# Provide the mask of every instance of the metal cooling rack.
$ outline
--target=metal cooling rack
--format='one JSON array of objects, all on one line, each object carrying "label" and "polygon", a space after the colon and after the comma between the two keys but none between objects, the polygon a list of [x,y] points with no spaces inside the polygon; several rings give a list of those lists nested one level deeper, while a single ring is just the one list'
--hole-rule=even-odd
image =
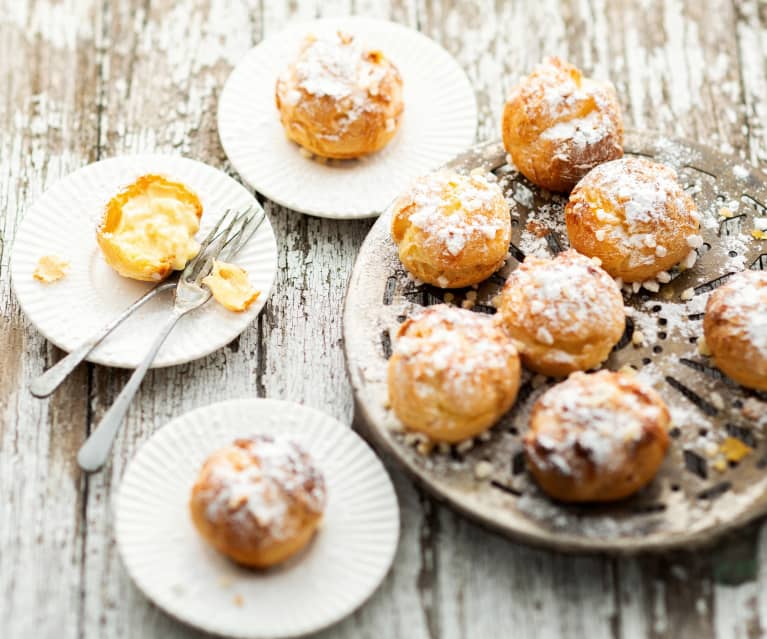
[{"label": "metal cooling rack", "polygon": [[[705,242],[693,269],[671,272],[673,279],[656,293],[642,290],[625,298],[632,310],[625,333],[604,366],[613,370],[630,366],[661,393],[672,411],[672,445],[660,472],[649,486],[631,499],[602,506],[569,506],[550,501],[533,482],[526,471],[521,442],[532,402],[556,381],[525,373],[515,407],[490,431],[489,439],[423,455],[402,430],[386,402],[386,364],[398,325],[417,308],[445,301],[460,305],[470,298],[476,312],[495,313],[492,301],[525,251],[555,253],[568,247],[562,212],[566,200],[537,188],[508,166],[501,143],[484,143],[471,149],[446,166],[465,172],[479,166],[496,173],[513,210],[511,258],[503,269],[475,289],[444,290],[415,283],[402,268],[389,234],[391,211],[382,214],[363,244],[351,277],[345,305],[344,330],[347,365],[355,396],[357,422],[370,441],[393,456],[435,496],[471,518],[516,539],[561,550],[630,553],[706,544],[721,534],[767,512],[767,394],[746,390],[723,376],[698,350],[706,294],[734,272],[746,268],[767,268],[767,241],[752,238],[753,216],[767,216],[767,178],[738,159],[703,146],[650,133],[630,131],[625,137],[626,154],[646,156],[676,167],[680,181],[696,201],[704,219],[701,231]],[[719,443],[730,436],[752,449],[740,462],[726,462],[719,452]],[[474,474],[480,460],[492,463],[493,473],[480,480]],[[634,345],[634,331],[642,332],[642,344]],[[724,207],[733,214],[728,219],[719,214]]]}]

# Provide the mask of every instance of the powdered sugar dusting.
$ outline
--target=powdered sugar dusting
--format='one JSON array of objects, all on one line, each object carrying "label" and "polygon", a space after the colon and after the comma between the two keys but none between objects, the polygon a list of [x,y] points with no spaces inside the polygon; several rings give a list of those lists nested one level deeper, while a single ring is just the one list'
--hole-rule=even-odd
[{"label": "powdered sugar dusting", "polygon": [[280,76],[277,88],[281,100],[290,105],[297,105],[304,93],[316,98],[331,97],[336,109],[344,112],[344,119],[337,122],[342,130],[365,113],[382,108],[377,99],[381,94],[381,85],[388,77],[397,75],[396,69],[384,59],[380,52],[366,49],[350,35],[339,32],[333,35],[307,36],[300,54],[295,63]]},{"label": "powdered sugar dusting", "polygon": [[767,271],[745,271],[733,277],[719,292],[721,296],[717,295],[718,307],[718,313],[721,318],[729,323],[732,328],[740,331],[744,338],[749,341],[762,357],[767,358]]},{"label": "powdered sugar dusting", "polygon": [[206,518],[215,525],[227,520],[233,522],[242,532],[259,530],[276,539],[288,538],[295,533],[301,520],[293,512],[297,504],[314,513],[321,513],[325,503],[325,488],[323,478],[303,449],[292,441],[260,435],[252,438],[236,440],[232,447],[215,453],[206,467],[209,473],[206,480],[208,487],[198,496],[207,501]]},{"label": "powdered sugar dusting", "polygon": [[498,184],[477,173],[466,176],[446,171],[441,171],[417,180],[406,197],[406,202],[412,202],[414,206],[408,217],[411,224],[425,232],[424,242],[453,256],[458,256],[472,239],[494,239],[498,233],[509,233],[509,216],[497,214],[497,202],[502,201],[503,196]]},{"label": "powdered sugar dusting", "polygon": [[533,416],[531,436],[526,445],[526,450],[539,466],[553,468],[565,475],[576,475],[585,468],[584,461],[596,468],[609,469],[619,468],[625,463],[626,454],[642,439],[649,425],[658,424],[664,426],[667,419],[665,406],[649,399],[643,392],[631,392],[639,384],[630,378],[606,370],[593,374],[575,373],[564,382],[553,387],[538,400]]},{"label": "powdered sugar dusting", "polygon": [[475,395],[484,395],[487,389],[479,386],[474,380],[482,377],[482,371],[508,371],[510,358],[516,357],[516,349],[513,344],[492,321],[489,317],[466,310],[445,305],[436,305],[412,315],[412,324],[403,326],[403,331],[396,341],[394,352],[400,358],[401,364],[417,369],[416,380],[418,394],[425,399],[432,396],[438,389],[470,405]]}]

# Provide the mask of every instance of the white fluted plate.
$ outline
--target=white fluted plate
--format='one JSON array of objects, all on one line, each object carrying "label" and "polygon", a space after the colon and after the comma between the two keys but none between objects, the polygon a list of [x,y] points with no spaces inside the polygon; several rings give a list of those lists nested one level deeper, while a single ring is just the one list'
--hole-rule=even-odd
[{"label": "white fluted plate", "polygon": [[[396,497],[386,470],[367,444],[349,428],[320,411],[288,402],[265,399],[241,399],[214,404],[190,412],[169,422],[146,443],[128,466],[119,490],[116,509],[116,535],[119,550],[130,576],[147,597],[172,616],[208,632],[241,638],[292,637],[314,632],[335,623],[358,608],[380,584],[392,563],[399,535],[399,517]],[[236,439],[254,434],[266,434],[293,439],[308,451],[324,475],[328,494],[324,519],[314,539],[306,549],[281,566],[263,572],[238,567],[207,545],[192,526],[188,506],[190,491],[205,457]]]},{"label": "white fluted plate", "polygon": [[[356,17],[322,19],[297,24],[266,39],[250,51],[232,72],[221,94],[218,110],[218,128],[224,150],[239,174],[254,188],[273,201],[297,211],[323,217],[350,219],[376,216],[416,177],[442,165],[474,142],[477,119],[475,95],[467,76],[453,57],[437,43],[418,32],[393,22]],[[340,29],[351,33],[368,46],[380,49],[399,69],[403,79],[405,109],[399,131],[382,151],[357,160],[321,162],[301,154],[299,146],[287,139],[279,119],[274,96],[277,78],[297,56],[301,42],[306,35],[334,32]]]},{"label": "white fluted plate", "polygon": [[[204,207],[198,238],[203,238],[228,208],[238,209],[253,205],[261,207],[250,192],[235,180],[215,168],[183,157],[158,155],[135,155],[112,158],[89,165],[58,181],[42,195],[26,213],[14,241],[11,261],[13,289],[26,316],[45,337],[65,351],[73,351],[150,288],[152,284],[122,277],[107,265],[96,241],[96,229],[108,200],[142,174],[157,173],[181,182],[197,193]],[[276,274],[277,250],[274,234],[268,218],[233,261],[246,270],[253,285],[262,293],[249,309],[241,313],[230,312],[212,300],[181,319],[159,352],[152,366],[159,367],[184,363],[204,356],[232,341],[253,321],[266,303]],[[87,360],[104,365],[135,368],[143,358],[172,305],[172,292],[168,291],[150,301],[133,315],[88,356]],[[48,284],[38,282],[32,275],[41,256],[53,254],[70,262],[69,272],[62,280]]]}]

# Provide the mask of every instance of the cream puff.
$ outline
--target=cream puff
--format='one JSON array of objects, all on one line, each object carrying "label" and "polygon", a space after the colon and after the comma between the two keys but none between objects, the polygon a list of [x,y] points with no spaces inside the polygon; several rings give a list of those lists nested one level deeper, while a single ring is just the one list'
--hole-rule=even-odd
[{"label": "cream puff", "polygon": [[419,178],[393,205],[391,232],[403,266],[417,279],[442,288],[458,288],[480,283],[503,265],[508,254],[511,231],[511,222],[509,206],[498,183],[479,169],[468,175],[443,170]]},{"label": "cream puff", "polygon": [[529,429],[524,438],[525,453],[530,471],[541,488],[554,499],[566,502],[601,502],[622,499],[636,492],[652,480],[664,459],[669,443],[667,431],[670,419],[668,408],[658,394],[631,375],[606,371],[590,374],[577,372],[542,395],[533,406]]},{"label": "cream puff", "polygon": [[623,126],[620,106],[613,85],[607,82],[600,82],[584,77],[577,68],[559,58],[554,57],[547,59],[512,89],[504,108],[502,124],[503,143],[518,170],[533,183],[552,191],[567,192],[592,168],[603,162],[620,158],[623,154]]},{"label": "cream puff", "polygon": [[379,151],[393,138],[400,124],[404,108],[402,79],[396,66],[380,51],[366,48],[358,43],[352,35],[339,32],[330,36],[319,37],[309,36],[305,39],[298,57],[279,78],[276,85],[276,104],[287,137],[312,153],[325,158],[350,159]]},{"label": "cream puff", "polygon": [[296,443],[266,435],[257,435],[239,440],[211,454],[204,463],[192,490],[189,504],[192,520],[200,534],[211,546],[237,563],[256,568],[266,568],[284,561],[304,548],[313,537],[321,521],[326,501],[324,477],[309,455]]},{"label": "cream puff", "polygon": [[613,346],[620,340],[625,328],[625,313],[622,294],[616,283],[598,264],[597,260],[583,256],[571,249],[551,259],[528,256],[522,264],[512,272],[498,299],[498,320],[518,345],[523,364],[530,369],[549,376],[564,376],[574,371],[591,369],[607,359]]},{"label": "cream puff", "polygon": [[183,184],[171,181],[159,175],[143,175],[116,195],[107,203],[102,220],[97,230],[97,241],[107,263],[122,276],[139,280],[156,282],[165,278],[174,270],[182,270],[189,260],[196,256],[200,247],[194,239],[203,209],[198,196]]},{"label": "cream puff", "polygon": [[506,334],[488,316],[447,305],[436,305],[422,310],[405,320],[399,329],[388,365],[388,389],[390,405],[395,414],[408,430],[421,433],[434,442],[456,443],[478,435],[493,426],[512,405],[516,397],[520,379],[520,366],[516,348]]},{"label": "cream puff", "polygon": [[727,282],[712,293],[707,302],[703,323],[705,341],[717,367],[729,377],[746,387],[767,392],[767,271],[746,270],[731,277]]},{"label": "cream puff", "polygon": [[671,167],[640,157],[629,157],[599,165],[587,174],[572,191],[565,209],[565,218],[568,236],[571,246],[585,255],[599,258],[604,269],[612,276],[626,282],[644,282],[660,277],[667,280],[662,274],[675,265],[692,266],[697,256],[695,250],[703,244],[699,231],[700,216],[693,200],[678,183],[676,173]]}]

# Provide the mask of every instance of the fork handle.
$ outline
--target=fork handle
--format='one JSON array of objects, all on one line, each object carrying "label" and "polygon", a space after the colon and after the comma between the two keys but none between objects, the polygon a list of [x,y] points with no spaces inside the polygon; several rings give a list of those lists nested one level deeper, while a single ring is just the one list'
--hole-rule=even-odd
[{"label": "fork handle", "polygon": [[77,460],[81,469],[87,472],[95,472],[102,467],[108,456],[116,434],[121,424],[131,402],[157,353],[177,322],[183,314],[174,311],[162,327],[145,357],[133,373],[128,382],[104,416],[95,431],[92,432],[78,452]]},{"label": "fork handle", "polygon": [[53,393],[94,348],[99,344],[132,313],[159,293],[174,287],[176,283],[172,281],[160,284],[151,289],[127,308],[118,316],[109,322],[95,335],[63,358],[53,366],[33,380],[30,385],[30,391],[35,397],[42,398],[46,397]]}]

